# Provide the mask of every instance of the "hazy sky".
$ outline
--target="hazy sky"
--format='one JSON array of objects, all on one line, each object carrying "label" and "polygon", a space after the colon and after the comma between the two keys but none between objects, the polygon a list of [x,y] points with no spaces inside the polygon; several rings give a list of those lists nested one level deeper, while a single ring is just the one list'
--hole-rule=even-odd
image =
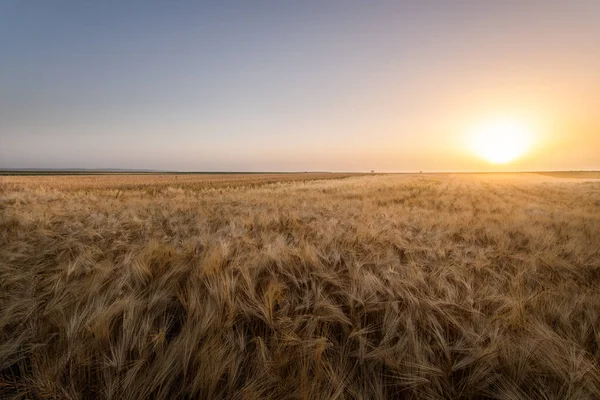
[{"label": "hazy sky", "polygon": [[[380,171],[522,169],[600,169],[600,1],[348,1],[112,1],[8,0],[0,2],[0,167],[144,168],[182,170],[282,171],[287,170],[376,170]],[[470,127],[495,118],[516,118],[528,123],[535,135],[534,149],[517,162],[498,167],[479,160],[468,148]]]}]

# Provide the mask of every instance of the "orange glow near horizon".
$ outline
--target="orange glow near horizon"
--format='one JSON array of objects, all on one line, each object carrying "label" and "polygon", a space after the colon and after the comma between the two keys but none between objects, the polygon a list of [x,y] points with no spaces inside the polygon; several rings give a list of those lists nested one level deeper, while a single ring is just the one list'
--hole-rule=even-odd
[{"label": "orange glow near horizon", "polygon": [[533,140],[533,135],[531,127],[521,120],[504,118],[504,119],[491,120],[474,128],[471,133],[470,144],[471,150],[479,157],[493,164],[507,164],[523,156],[531,149]]}]

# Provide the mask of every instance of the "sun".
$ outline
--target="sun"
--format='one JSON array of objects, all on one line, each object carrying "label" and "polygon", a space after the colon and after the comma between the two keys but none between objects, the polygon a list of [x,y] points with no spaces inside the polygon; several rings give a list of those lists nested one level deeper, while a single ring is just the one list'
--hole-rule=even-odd
[{"label": "sun", "polygon": [[531,142],[532,133],[527,124],[522,121],[509,119],[502,119],[498,120],[490,121],[475,128],[472,133],[471,146],[475,154],[493,164],[504,164],[512,161],[524,155],[529,149]]}]

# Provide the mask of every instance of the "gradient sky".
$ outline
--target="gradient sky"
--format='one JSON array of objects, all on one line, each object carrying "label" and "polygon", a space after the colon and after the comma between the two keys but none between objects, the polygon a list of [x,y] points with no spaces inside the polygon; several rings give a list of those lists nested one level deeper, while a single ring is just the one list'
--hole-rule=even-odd
[{"label": "gradient sky", "polygon": [[[140,168],[182,170],[289,171],[320,170],[343,171],[427,171],[600,169],[600,1],[340,1],[47,1],[9,0],[0,2],[0,168]],[[469,127],[490,119],[507,117],[527,121],[535,133],[535,148],[525,157],[509,165],[493,166],[481,161],[467,148]]]}]

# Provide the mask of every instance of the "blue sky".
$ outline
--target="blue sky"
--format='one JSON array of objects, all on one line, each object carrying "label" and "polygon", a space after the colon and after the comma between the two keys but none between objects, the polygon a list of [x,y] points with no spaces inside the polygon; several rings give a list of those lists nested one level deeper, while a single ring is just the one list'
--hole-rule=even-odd
[{"label": "blue sky", "polygon": [[550,1],[458,2],[252,1],[189,2],[185,1],[23,1],[3,1],[0,6],[0,167],[146,168],[180,170],[292,171],[316,170],[348,171],[376,169],[390,171],[495,169],[466,150],[468,126],[489,118],[509,116],[535,121],[538,151],[504,169],[575,169],[600,168],[600,72],[600,1],[554,2]]}]

